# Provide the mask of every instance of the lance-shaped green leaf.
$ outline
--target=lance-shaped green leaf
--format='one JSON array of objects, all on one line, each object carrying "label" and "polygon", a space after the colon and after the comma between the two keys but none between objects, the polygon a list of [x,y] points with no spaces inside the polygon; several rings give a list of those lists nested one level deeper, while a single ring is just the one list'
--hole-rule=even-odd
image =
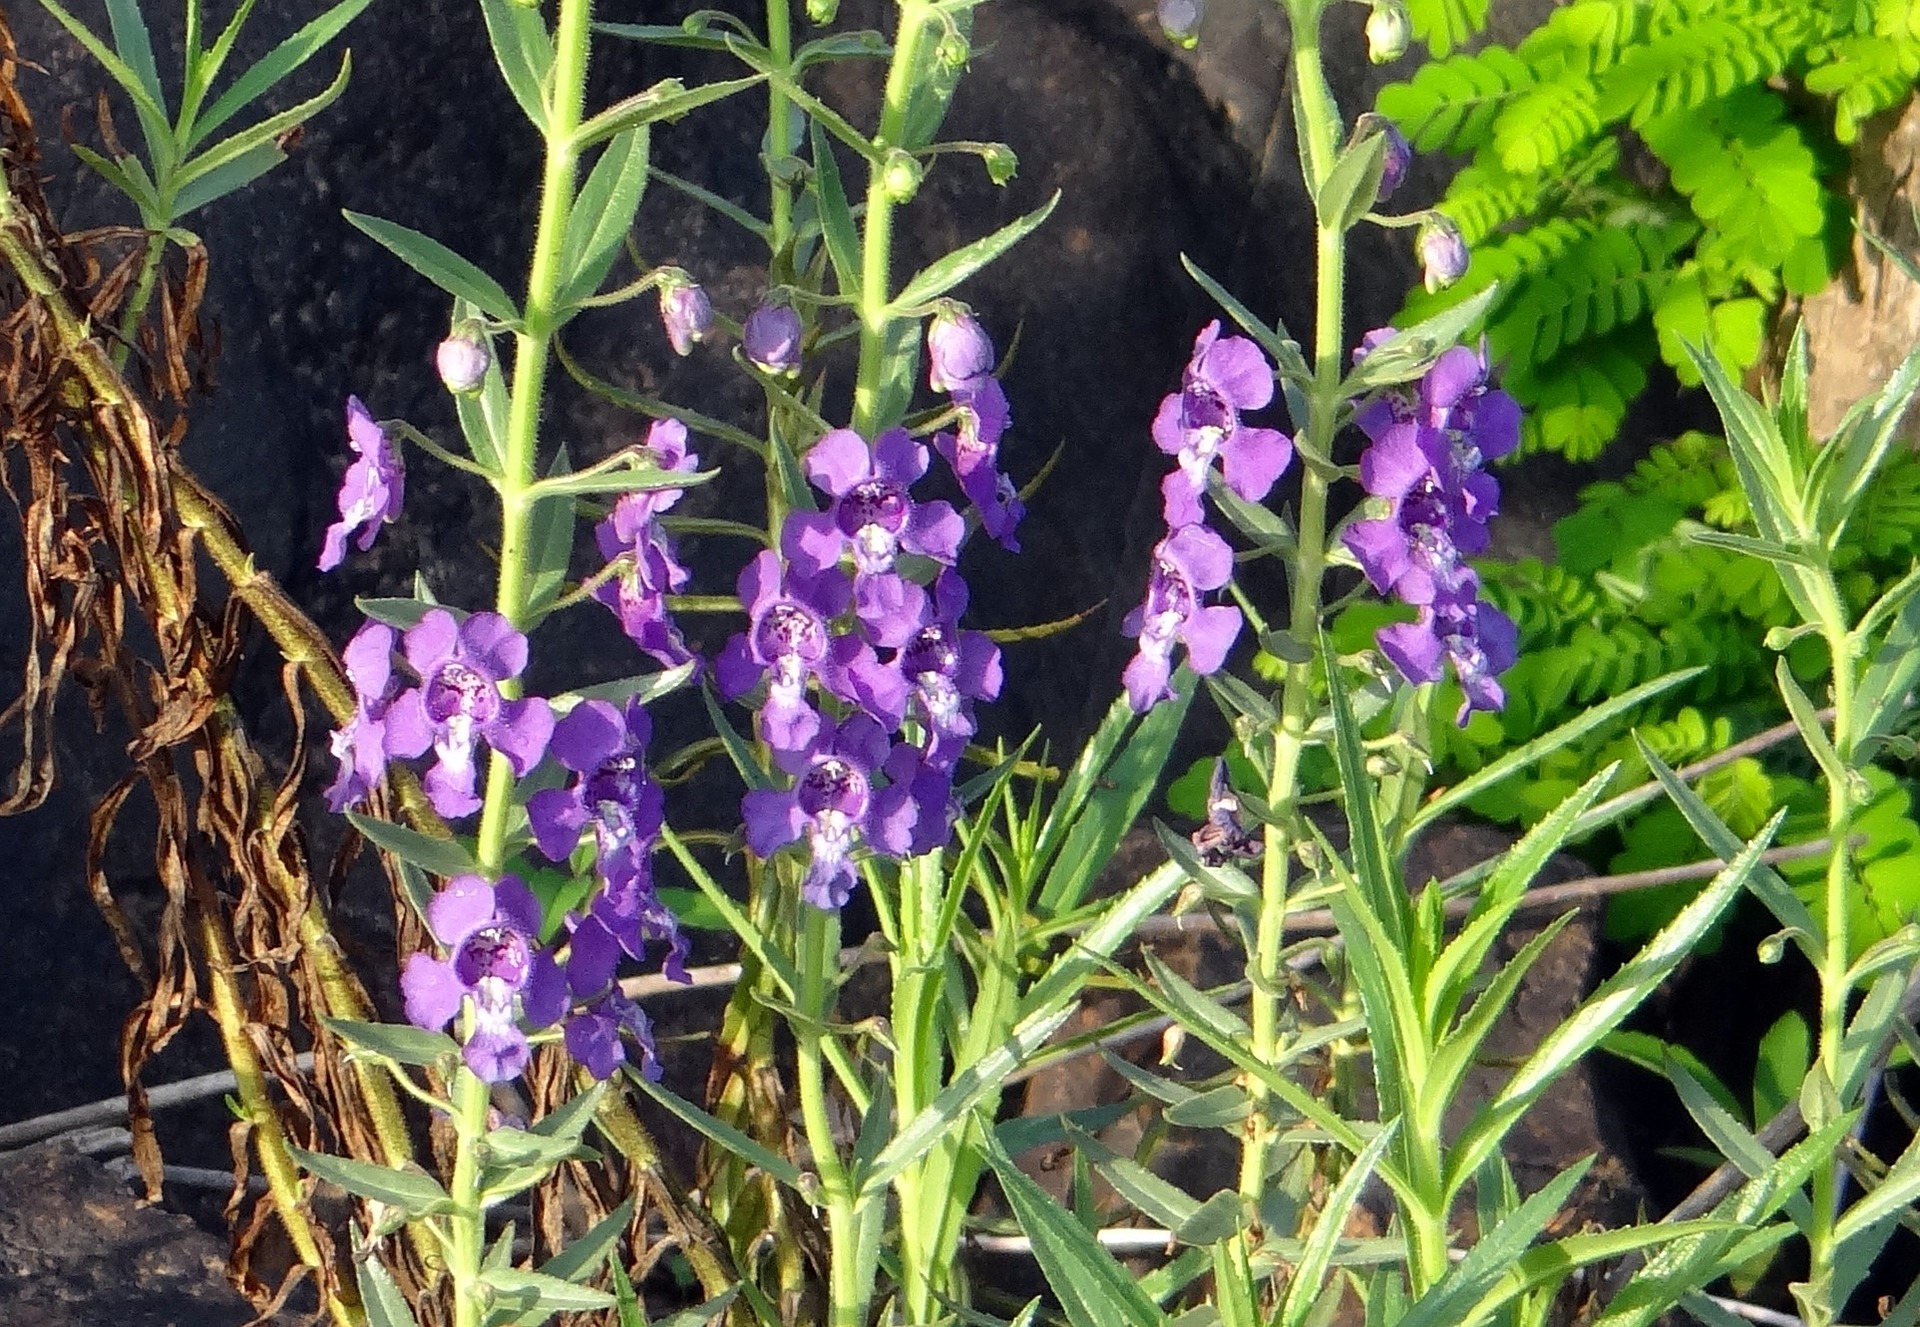
[{"label": "lance-shaped green leaf", "polygon": [[496,280],[463,257],[432,238],[384,219],[346,211],[345,219],[441,289],[474,305],[494,320],[510,324],[517,323],[519,315],[510,297]]},{"label": "lance-shaped green leaf", "polygon": [[[692,1308],[679,1311],[654,1321],[651,1327],[704,1327],[718,1317],[741,1292],[741,1287],[730,1287],[717,1295]],[[777,1320],[776,1316],[760,1318],[763,1323]],[[634,1322],[641,1323],[637,1317]]]},{"label": "lance-shaped green leaf", "polygon": [[[1750,1179],[1761,1179],[1774,1166],[1776,1159],[1750,1130],[1718,1101],[1705,1084],[1675,1056],[1667,1055],[1659,1069],[1673,1085],[1682,1104],[1713,1146]],[[1792,1220],[1803,1230],[1811,1229],[1811,1207],[1804,1192],[1794,1191],[1786,1196],[1784,1206]]]},{"label": "lance-shaped green leaf", "polygon": [[1412,380],[1424,374],[1445,350],[1460,343],[1493,302],[1501,288],[1495,283],[1457,304],[1443,310],[1409,328],[1399,329],[1393,337],[1369,351],[1342,383],[1339,395],[1349,399],[1362,396],[1376,389]]},{"label": "lance-shaped green leaf", "polygon": [[157,191],[136,157],[130,155],[116,159],[108,158],[83,144],[70,145],[76,156],[134,202],[143,217],[159,215],[161,208]]},{"label": "lance-shaped green leaf", "polygon": [[1493,1100],[1477,1111],[1448,1161],[1448,1193],[1455,1193],[1490,1155],[1510,1127],[1554,1082],[1625,1019],[1695,948],[1751,877],[1786,815],[1783,808],[1696,897],[1625,966],[1606,981],[1564,1021],[1548,1033]]},{"label": "lance-shaped green leaf", "polygon": [[[249,106],[323,48],[369,5],[372,0],[343,0],[296,31],[240,76],[204,113],[192,117],[192,130],[183,147],[189,152],[208,139],[239,112]],[[249,7],[244,6],[209,54],[216,67],[237,36],[239,23]]]},{"label": "lance-shaped green leaf", "polygon": [[1834,518],[1843,518],[1854,511],[1901,437],[1900,422],[1905,418],[1911,398],[1920,387],[1920,347],[1914,348],[1878,392],[1855,407],[1825,450],[1835,453],[1834,472],[1839,482],[1823,513]]},{"label": "lance-shaped green leaf", "polygon": [[368,1327],[418,1327],[404,1296],[383,1264],[376,1257],[357,1260],[356,1279]]},{"label": "lance-shaped green leaf", "polygon": [[1413,927],[1408,892],[1391,865],[1391,856],[1374,806],[1374,781],[1367,771],[1360,731],[1332,641],[1322,629],[1320,645],[1326,668],[1335,733],[1334,751],[1344,794],[1344,808],[1349,825],[1354,874],[1360,887],[1360,899],[1378,921],[1393,953],[1405,954]]},{"label": "lance-shaped green leaf", "polygon": [[724,920],[726,924],[773,976],[787,999],[792,1000],[800,987],[800,978],[791,961],[767,941],[766,937],[716,882],[676,834],[669,828],[662,830],[662,840],[694,881],[702,897]]},{"label": "lance-shaped green leaf", "polygon": [[[338,99],[346,89],[351,73],[351,54],[343,54],[339,71],[328,87],[318,94],[235,134],[204,150],[184,165],[175,177],[175,188],[185,191],[213,174],[251,156],[257,163],[263,149],[273,150],[276,162],[285,157],[275,145],[280,136],[302,124]],[[202,189],[190,196],[197,207],[220,193]],[[176,201],[175,216],[183,216],[191,209]],[[253,171],[254,176],[265,172],[262,168]]]},{"label": "lance-shaped green leaf", "polygon": [[544,135],[547,131],[550,117],[546,99],[546,90],[554,57],[551,38],[539,7],[518,4],[511,0],[481,0],[481,7],[494,57],[508,88],[528,119]]},{"label": "lance-shaped green leaf", "polygon": [[[1900,604],[1893,620],[1861,678],[1855,696],[1856,725],[1855,748],[1862,755],[1868,754],[1860,749],[1863,743],[1890,734],[1910,710],[1912,694],[1920,678],[1920,597],[1908,596]],[[1911,577],[1920,588],[1920,577]]]},{"label": "lance-shaped green leaf", "polygon": [[583,1235],[568,1242],[567,1246],[539,1269],[542,1274],[562,1281],[575,1282],[586,1279],[596,1272],[609,1253],[615,1249],[632,1218],[635,1199],[629,1197]]},{"label": "lance-shaped green leaf", "polygon": [[1061,194],[1058,189],[1046,203],[987,236],[948,254],[916,274],[890,303],[888,313],[891,318],[912,318],[932,301],[948,292],[1001,256],[1045,222],[1060,200]]},{"label": "lance-shaped green leaf", "polygon": [[1363,1187],[1369,1182],[1400,1122],[1395,1120],[1383,1127],[1352,1162],[1321,1208],[1321,1217],[1304,1243],[1289,1282],[1286,1295],[1275,1321],[1277,1327],[1305,1327],[1317,1304],[1340,1241],[1346,1214],[1356,1209]]},{"label": "lance-shaped green leaf", "polygon": [[[561,491],[544,493],[533,501],[527,523],[526,541],[527,625],[529,630],[550,610],[564,585],[576,535],[575,500],[570,494]],[[566,477],[570,468],[567,447],[561,444],[545,481],[550,482]]]},{"label": "lance-shaped green leaf", "polygon": [[1133,717],[1124,696],[1118,697],[1066,780],[1043,828],[1033,861],[1045,867],[1037,902],[1043,913],[1050,916],[1077,907],[1095,876],[1141,813],[1157,782],[1197,686],[1190,668],[1183,662],[1172,682],[1178,698],[1154,707],[1128,734]]},{"label": "lance-shaped green leaf", "polygon": [[1615,775],[1620,764],[1613,761],[1562,802],[1501,857],[1491,877],[1482,888],[1457,936],[1436,958],[1426,978],[1421,1000],[1430,1027],[1441,1028],[1451,1025],[1465,993],[1498,940],[1535,877],[1553,855],[1560,851],[1573,827]]},{"label": "lance-shaped green leaf", "polygon": [[[1716,355],[1690,343],[1685,346],[1721,416],[1731,455],[1761,537],[1775,544],[1785,545],[1818,539],[1821,532],[1810,529],[1800,505],[1799,478],[1777,425],[1757,400],[1730,379]],[[1802,612],[1805,620],[1813,620],[1813,615]]]},{"label": "lance-shaped green leaf", "polygon": [[[1297,342],[1291,337],[1283,323],[1277,320],[1274,327],[1268,327],[1223,286],[1183,253],[1181,263],[1189,275],[1227,313],[1229,317],[1272,357],[1278,366],[1282,376],[1304,385],[1312,383],[1313,375]],[[1295,427],[1304,427],[1304,419],[1294,418]]]},{"label": "lance-shaped green leaf", "polygon": [[134,108],[156,169],[163,177],[174,160],[174,139],[166,111],[157,89],[150,90],[145,79],[85,25],[53,0],[42,0],[43,6],[88,52],[125,92]]},{"label": "lance-shaped green leaf", "polygon": [[1466,1313],[1454,1320],[1461,1327],[1474,1327],[1495,1321],[1505,1306],[1524,1295],[1561,1286],[1579,1269],[1693,1236],[1742,1231],[1736,1223],[1712,1219],[1654,1224],[1573,1236],[1527,1250],[1509,1263],[1487,1293]]},{"label": "lance-shaped green leaf", "polygon": [[582,700],[598,698],[620,706],[632,698],[648,705],[683,688],[695,679],[700,670],[697,662],[691,662],[652,673],[625,677],[581,688],[572,694]]},{"label": "lance-shaped green leaf", "polygon": [[[1841,760],[1820,720],[1817,710],[1793,676],[1788,660],[1783,656],[1776,663],[1776,682],[1802,740],[1831,786],[1842,789],[1848,789],[1857,777]],[[1837,666],[1850,667],[1850,661],[1840,660]]]},{"label": "lance-shaped green leaf", "polygon": [[799,1168],[756,1142],[738,1129],[712,1115],[658,1083],[649,1081],[629,1069],[628,1078],[668,1111],[748,1164],[762,1170],[770,1177],[796,1191],[803,1190],[804,1182]]},{"label": "lance-shaped green leaf", "polygon": [[[1722,860],[1731,860],[1743,847],[1739,836],[1636,734],[1634,740],[1644,762],[1704,844]],[[1752,872],[1748,887],[1775,916],[1812,963],[1824,961],[1817,938],[1823,933],[1805,904],[1770,866],[1760,865]]]},{"label": "lance-shaped green leaf", "polygon": [[164,107],[165,100],[158,74],[151,39],[137,0],[106,0],[110,29],[116,49],[148,95],[155,103]]},{"label": "lance-shaped green leaf", "polygon": [[1568,748],[1579,739],[1628,714],[1663,693],[1701,676],[1706,670],[1700,666],[1671,672],[1596,705],[1569,721],[1511,751],[1455,785],[1441,791],[1422,806],[1409,823],[1407,833],[1409,837],[1435,820],[1533,765],[1550,754]]},{"label": "lance-shaped green leaf", "polygon": [[493,1293],[493,1307],[488,1321],[513,1327],[536,1327],[555,1314],[563,1312],[589,1312],[613,1306],[615,1299],[612,1294],[541,1273],[509,1269],[487,1269],[480,1279]]},{"label": "lance-shaped green leaf", "polygon": [[989,1134],[984,1145],[985,1154],[1019,1223],[1032,1244],[1034,1255],[1072,1327],[1162,1327],[1163,1317],[1156,1305],[1144,1295],[1133,1276],[1102,1248],[1092,1233],[1015,1166]]},{"label": "lance-shaped green leaf", "polygon": [[170,210],[173,219],[183,219],[196,210],[244,187],[285,160],[285,154],[273,141],[265,141],[214,169],[197,175],[193,182],[175,193]]},{"label": "lance-shaped green leaf", "polygon": [[1388,138],[1382,134],[1371,134],[1342,150],[1315,195],[1314,202],[1322,228],[1343,232],[1349,230],[1375,205],[1384,171]]},{"label": "lance-shaped green leaf", "polygon": [[1687,532],[1691,542],[1767,561],[1782,569],[1782,575],[1817,570],[1818,563],[1801,549],[1767,540],[1731,532],[1708,529],[1700,529]]},{"label": "lance-shaped green leaf", "polygon": [[765,75],[757,74],[737,79],[719,81],[688,88],[677,79],[666,79],[603,110],[583,123],[574,136],[575,147],[580,150],[629,130],[660,121],[676,120],[696,109],[758,85],[766,79]]},{"label": "lance-shaped green leaf", "polygon": [[862,1195],[873,1196],[942,1137],[965,1125],[965,1117],[991,1094],[1052,1035],[1071,1013],[1086,980],[1095,968],[1132,936],[1140,922],[1163,906],[1185,878],[1175,865],[1163,865],[1113,901],[1064,953],[1058,956],[1022,1001],[1021,1016],[1005,1040],[957,1073],[949,1085],[911,1119],[904,1122],[895,1137],[858,1181]]},{"label": "lance-shaped green leaf", "polygon": [[813,170],[810,182],[829,255],[841,294],[857,300],[861,289],[861,249],[857,227],[831,145],[818,120],[810,120],[809,125]]},{"label": "lance-shaped green leaf", "polygon": [[562,301],[569,305],[595,294],[618,258],[642,200],[649,173],[649,131],[643,125],[614,136],[606,146],[581,189],[567,220],[563,267],[567,274]]},{"label": "lance-shaped green leaf", "polygon": [[1836,1229],[1836,1238],[1843,1243],[1862,1236],[1867,1230],[1889,1217],[1899,1215],[1920,1199],[1920,1135],[1915,1135],[1900,1156],[1864,1197],[1846,1210]]},{"label": "lance-shaped green leaf", "polygon": [[439,1064],[459,1054],[460,1046],[444,1033],[402,1024],[387,1024],[335,1018],[322,1018],[323,1024],[354,1051],[367,1053],[402,1065],[429,1066]]},{"label": "lance-shaped green leaf", "polygon": [[1132,1159],[1113,1152],[1090,1133],[1069,1123],[1066,1136],[1078,1151],[1113,1188],[1143,1216],[1156,1225],[1174,1231],[1190,1220],[1199,1212],[1199,1201]]},{"label": "lance-shaped green leaf", "polygon": [[1243,1135],[1242,1123],[1252,1114],[1252,1100],[1246,1090],[1233,1084],[1226,1084],[1197,1094],[1189,1099],[1170,1106],[1162,1113],[1166,1122],[1177,1127],[1197,1129],[1220,1129],[1238,1137]]},{"label": "lance-shaped green leaf", "polygon": [[461,840],[453,838],[434,838],[402,826],[351,811],[345,814],[356,830],[380,848],[431,873],[446,877],[477,873],[479,867],[468,845]]},{"label": "lance-shaped green leaf", "polygon": [[420,1169],[399,1169],[351,1159],[310,1152],[296,1147],[288,1149],[296,1163],[308,1172],[353,1194],[400,1208],[414,1219],[453,1210],[452,1199],[437,1181]]},{"label": "lance-shaped green leaf", "polygon": [[1464,1258],[1453,1264],[1446,1274],[1410,1307],[1397,1327],[1454,1327],[1464,1323],[1466,1310],[1475,1305],[1562,1211],[1567,1200],[1594,1160],[1588,1157],[1575,1162],[1514,1209],[1492,1230],[1482,1231]]}]

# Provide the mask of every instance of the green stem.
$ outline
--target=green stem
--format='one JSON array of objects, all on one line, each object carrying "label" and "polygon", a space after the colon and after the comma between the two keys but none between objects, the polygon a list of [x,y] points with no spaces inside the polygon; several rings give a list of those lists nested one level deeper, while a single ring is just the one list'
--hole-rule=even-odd
[{"label": "green stem", "polygon": [[[773,163],[787,154],[793,132],[791,99],[780,89],[778,80],[769,80],[769,122],[768,143],[772,160],[769,164],[770,215],[769,245],[776,262],[791,241],[793,191],[791,185],[783,180]],[[789,73],[792,55],[791,18],[791,0],[767,0],[767,44],[774,66],[784,73]]]},{"label": "green stem", "polygon": [[[1261,905],[1256,935],[1251,1003],[1253,1050],[1263,1061],[1274,1063],[1280,1050],[1284,934],[1292,834],[1287,824],[1297,810],[1299,767],[1311,714],[1315,663],[1290,665],[1283,684],[1281,711],[1267,793],[1277,821],[1266,826]],[[1313,454],[1330,457],[1345,347],[1342,313],[1344,282],[1344,233],[1320,225],[1316,245],[1316,369],[1306,427]],[[1297,558],[1292,583],[1290,631],[1296,641],[1317,651],[1327,550],[1327,500],[1331,475],[1303,458]],[[1331,166],[1340,125],[1321,65],[1318,23],[1320,5],[1291,7],[1294,75],[1303,115],[1296,131],[1304,136],[1315,192]],[[1243,1146],[1240,1193],[1258,1203],[1265,1185],[1274,1129],[1261,1108],[1265,1093],[1254,1084],[1255,1111]]]},{"label": "green stem", "polygon": [[[537,471],[539,424],[552,342],[566,312],[561,306],[565,234],[574,199],[579,154],[574,139],[581,121],[592,25],[592,0],[560,0],[555,33],[547,143],[538,220],[520,327],[515,336],[515,352],[503,471],[496,482],[502,521],[496,608],[517,630],[527,629],[529,536]],[[477,848],[477,859],[486,873],[496,874],[503,865],[513,777],[511,766],[497,751],[491,757]],[[516,679],[501,684],[502,694],[511,699],[520,693]]]},{"label": "green stem", "polygon": [[454,1090],[456,1157],[450,1192],[455,1210],[447,1216],[447,1252],[448,1270],[454,1293],[455,1327],[481,1327],[485,1317],[485,1300],[482,1294],[481,1267],[485,1249],[484,1214],[480,1201],[481,1151],[487,1131],[488,1088],[485,1082],[463,1065],[457,1072]]},{"label": "green stem", "polygon": [[803,1123],[826,1209],[829,1243],[829,1324],[833,1327],[863,1327],[873,1289],[871,1273],[863,1268],[860,1207],[841,1157],[830,1117],[823,1051],[839,959],[838,914],[802,902],[802,932],[800,948],[801,1020],[795,1025],[797,1078]]},{"label": "green stem", "polygon": [[[891,311],[891,247],[895,204],[884,184],[884,167],[878,160],[870,163],[864,228],[860,301],[860,351],[855,391],[853,428],[868,437],[890,422],[880,418],[884,406],[881,388],[887,374],[888,333],[893,319]],[[879,131],[875,141],[881,159],[889,147],[903,146],[921,59],[920,53],[930,12],[927,0],[901,0],[896,36],[886,84]]]}]

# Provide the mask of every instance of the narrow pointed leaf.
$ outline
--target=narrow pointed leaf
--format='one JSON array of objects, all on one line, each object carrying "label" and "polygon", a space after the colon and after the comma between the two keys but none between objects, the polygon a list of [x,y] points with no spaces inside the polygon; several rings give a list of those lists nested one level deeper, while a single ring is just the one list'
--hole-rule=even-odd
[{"label": "narrow pointed leaf", "polygon": [[1401,329],[1392,338],[1371,350],[1342,383],[1340,395],[1347,398],[1362,396],[1374,390],[1419,378],[1445,350],[1463,341],[1467,333],[1491,305],[1501,290],[1497,283],[1409,328]]},{"label": "narrow pointed leaf", "polygon": [[[340,67],[333,81],[320,93],[284,111],[269,117],[200,152],[183,166],[175,181],[182,189],[250,154],[257,158],[261,148],[276,148],[276,140],[330,105],[344,93],[351,75],[351,54],[343,53]],[[183,216],[188,209],[176,204],[175,216]]]},{"label": "narrow pointed leaf", "polygon": [[733,1126],[717,1118],[658,1083],[652,1082],[637,1074],[628,1072],[628,1079],[668,1111],[748,1164],[758,1168],[777,1181],[797,1191],[803,1188],[802,1176],[798,1167],[759,1144]]},{"label": "narrow pointed leaf", "polygon": [[1304,1243],[1294,1274],[1289,1278],[1287,1294],[1277,1319],[1278,1327],[1304,1327],[1317,1304],[1343,1230],[1345,1214],[1357,1209],[1361,1191],[1371,1178],[1393,1136],[1399,1120],[1383,1127],[1349,1166],[1321,1208],[1321,1217]]},{"label": "narrow pointed leaf", "polygon": [[346,219],[438,287],[459,298],[465,299],[495,320],[506,323],[517,322],[519,315],[511,299],[496,280],[437,240],[390,221],[349,211]]},{"label": "narrow pointed leaf", "polygon": [[254,102],[322,49],[370,4],[373,0],[342,0],[281,43],[237,79],[196,121],[186,147],[190,151],[208,138],[235,115]]},{"label": "narrow pointed leaf", "polygon": [[335,1018],[322,1018],[323,1024],[353,1050],[367,1052],[403,1065],[428,1066],[439,1064],[459,1054],[461,1046],[445,1033],[402,1024],[377,1023]]},{"label": "narrow pointed leaf", "polygon": [[285,153],[271,140],[258,144],[247,152],[228,160],[216,169],[198,174],[194,181],[176,194],[170,211],[174,219],[184,219],[199,208],[237,191],[274,168],[286,159]]},{"label": "narrow pointed leaf", "polygon": [[[1245,331],[1275,360],[1283,376],[1303,384],[1311,383],[1313,376],[1297,342],[1293,340],[1283,324],[1277,321],[1275,327],[1269,328],[1219,283],[1183,253],[1180,260],[1186,271],[1241,329]],[[1296,428],[1305,426],[1303,420],[1293,419]]]},{"label": "narrow pointed leaf", "polygon": [[377,1257],[357,1261],[356,1278],[368,1327],[417,1327],[416,1321],[404,1296],[385,1267]]},{"label": "narrow pointed leaf", "polygon": [[765,75],[756,75],[704,84],[688,89],[676,79],[667,79],[604,110],[582,124],[574,137],[576,148],[585,148],[628,130],[661,121],[675,120],[702,106],[718,101],[764,82]]},{"label": "narrow pointed leaf", "polygon": [[810,121],[811,155],[813,166],[812,184],[824,237],[840,293],[857,300],[861,287],[861,252],[858,232],[830,141],[817,121]]},{"label": "narrow pointed leaf", "polygon": [[1059,202],[1061,192],[1057,191],[1045,204],[985,237],[950,253],[914,276],[890,304],[889,313],[896,318],[912,316],[920,307],[945,294],[996,259],[1044,223]]},{"label": "narrow pointed leaf", "polygon": [[485,1271],[480,1279],[491,1289],[495,1315],[504,1309],[513,1315],[500,1320],[512,1327],[536,1327],[557,1312],[589,1312],[610,1307],[615,1303],[614,1295],[537,1272],[528,1272],[509,1268]]},{"label": "narrow pointed leaf", "polygon": [[[1831,786],[1845,789],[1851,781],[1851,773],[1841,760],[1820,720],[1817,710],[1793,676],[1788,660],[1783,656],[1776,661],[1776,682],[1802,740]],[[1850,666],[1849,661],[1841,661],[1840,667]]]},{"label": "narrow pointed leaf", "polygon": [[438,1182],[421,1170],[404,1170],[351,1159],[314,1153],[293,1146],[289,1151],[297,1164],[312,1174],[353,1194],[399,1207],[415,1218],[446,1212],[453,1209],[453,1201]]},{"label": "narrow pointed leaf", "polygon": [[1101,1247],[1093,1235],[1013,1163],[989,1136],[984,1152],[1022,1228],[1032,1242],[1035,1257],[1073,1327],[1163,1327],[1157,1306],[1143,1294],[1132,1275]]},{"label": "narrow pointed leaf", "polygon": [[346,817],[364,837],[386,851],[431,873],[445,877],[477,873],[478,865],[467,843],[453,838],[433,838],[402,826],[349,811]]},{"label": "narrow pointed leaf", "polygon": [[1588,709],[1576,718],[1528,742],[1428,800],[1410,821],[1406,832],[1410,837],[1427,825],[1553,753],[1567,748],[1579,739],[1628,714],[1659,695],[1699,677],[1707,670],[1696,666],[1663,675]]},{"label": "narrow pointed leaf", "polygon": [[518,4],[511,0],[481,0],[481,7],[494,57],[511,94],[533,126],[545,135],[549,120],[546,91],[554,56],[552,42],[539,7]]},{"label": "narrow pointed leaf", "polygon": [[562,302],[569,303],[595,295],[620,254],[642,199],[649,174],[649,130],[640,127],[614,136],[600,155],[569,214],[566,236],[564,267],[568,273]]},{"label": "narrow pointed leaf", "polygon": [[630,1196],[583,1235],[569,1241],[567,1246],[539,1269],[542,1274],[564,1281],[577,1281],[593,1274],[610,1251],[614,1249],[632,1218],[634,1199]]}]

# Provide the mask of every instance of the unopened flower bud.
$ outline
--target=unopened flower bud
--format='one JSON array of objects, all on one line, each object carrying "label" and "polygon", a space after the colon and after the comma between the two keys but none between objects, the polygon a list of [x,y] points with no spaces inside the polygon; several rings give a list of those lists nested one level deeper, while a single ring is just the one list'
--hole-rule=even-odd
[{"label": "unopened flower bud", "polygon": [[839,0],[807,0],[807,13],[810,21],[817,25],[831,24],[837,16]]},{"label": "unopened flower bud", "polygon": [[942,68],[952,72],[963,70],[969,62],[971,51],[970,43],[965,36],[956,31],[949,31],[943,35],[936,47],[935,59]]},{"label": "unopened flower bud", "polygon": [[690,354],[694,345],[705,340],[711,328],[713,313],[711,301],[701,286],[682,273],[665,277],[660,287],[660,311],[665,329],[673,349],[680,357]]},{"label": "unopened flower bud", "polygon": [[882,168],[881,181],[883,190],[893,203],[902,204],[909,202],[917,192],[925,171],[919,161],[904,149],[894,148],[888,151]]},{"label": "unopened flower bud", "polygon": [[483,336],[477,325],[469,322],[460,325],[437,347],[435,358],[438,373],[447,389],[456,394],[468,394],[479,388],[491,363],[491,357]]},{"label": "unopened flower bud", "polygon": [[1157,17],[1164,35],[1172,42],[1183,49],[1191,50],[1197,46],[1199,30],[1205,7],[1205,0],[1158,0]]},{"label": "unopened flower bud", "polygon": [[1355,139],[1360,140],[1377,133],[1386,138],[1382,172],[1377,195],[1378,201],[1385,201],[1403,183],[1411,163],[1412,153],[1411,145],[1393,121],[1374,112],[1365,112],[1359,118],[1355,127]]},{"label": "unopened flower bud", "polygon": [[1371,12],[1365,26],[1369,57],[1372,63],[1384,64],[1401,58],[1407,52],[1411,36],[1410,20],[1402,0],[1373,0]]},{"label": "unopened flower bud", "polygon": [[800,349],[802,323],[799,314],[789,306],[763,302],[748,316],[743,328],[742,347],[748,360],[769,373],[789,375],[798,373],[802,360]]},{"label": "unopened flower bud", "polygon": [[937,310],[928,327],[929,386],[935,391],[949,393],[974,380],[992,373],[996,359],[994,348],[988,335],[966,307],[956,302],[947,302]]},{"label": "unopened flower bud", "polygon": [[1017,155],[1005,144],[995,143],[988,146],[982,153],[982,159],[991,182],[997,186],[1004,186],[1016,175],[1018,167]]},{"label": "unopened flower bud", "polygon": [[1466,273],[1470,259],[1468,248],[1457,226],[1450,218],[1437,212],[1430,213],[1420,226],[1417,237],[1417,248],[1423,268],[1426,289],[1432,293],[1450,286]]}]

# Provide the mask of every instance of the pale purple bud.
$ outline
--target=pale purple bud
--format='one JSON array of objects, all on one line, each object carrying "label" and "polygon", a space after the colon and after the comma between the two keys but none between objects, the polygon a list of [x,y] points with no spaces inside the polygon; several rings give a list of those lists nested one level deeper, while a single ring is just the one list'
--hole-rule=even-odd
[{"label": "pale purple bud", "polygon": [[1177,46],[1190,50],[1196,47],[1205,5],[1204,0],[1158,0],[1157,17],[1164,35]]},{"label": "pale purple bud", "polygon": [[665,277],[660,288],[660,311],[666,332],[675,353],[683,357],[690,354],[694,345],[705,340],[711,328],[713,317],[713,308],[709,297],[701,286],[682,275]]},{"label": "pale purple bud", "polygon": [[1412,148],[1405,136],[1392,120],[1373,112],[1366,112],[1359,117],[1355,127],[1355,138],[1362,140],[1372,134],[1380,134],[1386,138],[1381,179],[1378,187],[1377,200],[1386,201],[1404,181],[1412,161]]},{"label": "pale purple bud", "polygon": [[438,345],[435,358],[438,374],[449,391],[461,395],[478,390],[491,363],[491,357],[485,341],[477,328],[469,324],[463,324]]},{"label": "pale purple bud", "polygon": [[748,317],[743,328],[742,343],[745,355],[753,363],[769,373],[786,375],[797,374],[802,362],[800,347],[802,324],[799,314],[791,307],[762,302]]},{"label": "pale purple bud", "polygon": [[929,361],[929,386],[936,391],[950,393],[992,372],[995,366],[995,352],[990,338],[965,305],[946,303],[938,309],[929,324],[926,336]]},{"label": "pale purple bud", "polygon": [[1424,271],[1425,286],[1430,294],[1454,284],[1466,273],[1470,259],[1468,248],[1456,224],[1443,214],[1435,212],[1428,215],[1419,228],[1417,239],[1417,247]]},{"label": "pale purple bud", "polygon": [[1370,61],[1375,64],[1389,63],[1402,57],[1406,52],[1410,43],[1411,31],[1409,15],[1401,0],[1373,0],[1371,12],[1365,26]]}]

